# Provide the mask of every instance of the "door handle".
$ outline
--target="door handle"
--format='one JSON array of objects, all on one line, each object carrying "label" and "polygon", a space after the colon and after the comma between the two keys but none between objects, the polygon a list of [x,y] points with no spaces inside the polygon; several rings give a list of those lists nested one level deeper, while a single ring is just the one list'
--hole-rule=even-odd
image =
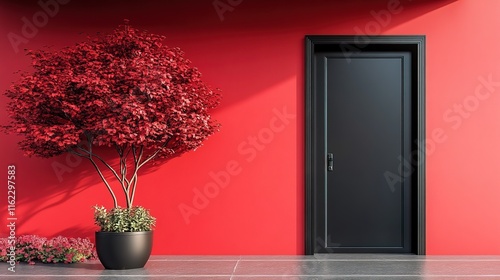
[{"label": "door handle", "polygon": [[329,171],[333,171],[334,169],[334,157],[333,153],[328,153],[327,156],[327,170]]}]

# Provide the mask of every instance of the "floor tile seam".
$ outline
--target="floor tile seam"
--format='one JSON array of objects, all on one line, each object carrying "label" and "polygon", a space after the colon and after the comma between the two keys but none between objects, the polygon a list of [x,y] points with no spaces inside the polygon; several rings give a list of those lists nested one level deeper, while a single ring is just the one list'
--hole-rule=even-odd
[{"label": "floor tile seam", "polygon": [[240,263],[241,259],[241,255],[240,257],[237,261],[233,268],[232,274],[231,275],[230,280],[234,280],[233,279],[234,276],[239,263]]},{"label": "floor tile seam", "polygon": [[500,259],[488,260],[427,260],[423,259],[407,260],[389,259],[385,260],[355,259],[330,259],[310,260],[296,259],[298,260],[290,259],[251,259],[229,260],[212,260],[206,259],[208,260],[150,260],[150,262],[232,262],[236,261],[255,262],[267,262],[271,261],[290,262],[295,262],[299,261],[304,262],[500,262]]},{"label": "floor tile seam", "polygon": [[381,258],[375,259],[362,259],[364,258],[352,259],[346,258],[336,259],[330,258],[326,259],[320,258],[322,259],[304,259],[270,258],[261,258],[263,259],[255,258],[246,258],[242,258],[234,259],[207,259],[209,258],[203,259],[151,259],[148,261],[162,261],[164,260],[171,261],[219,261],[217,260],[225,261],[249,260],[297,260],[318,261],[341,260],[363,260],[361,261],[368,260],[391,260],[414,261],[418,261],[422,260],[427,261],[435,261],[448,260],[455,261],[453,260],[460,261],[481,261],[496,260],[500,261],[500,258],[496,259],[422,259],[418,258],[414,259],[379,259]]},{"label": "floor tile seam", "polygon": [[[395,274],[385,275],[379,274],[381,275],[373,274],[288,274],[279,275],[277,274],[257,274],[253,275],[243,274],[236,274],[235,277],[296,277],[422,277],[420,276],[429,277],[457,277],[461,278],[468,277],[499,277],[500,274],[484,275],[471,275],[463,274],[465,275],[443,274],[444,275],[436,274],[429,275],[427,274]],[[179,275],[183,277],[189,276],[190,277],[194,275]],[[215,275],[219,277],[223,277],[225,275]]]},{"label": "floor tile seam", "polygon": [[301,257],[318,258],[329,258],[335,256],[348,257],[352,257],[361,256],[367,258],[393,258],[397,257],[414,258],[474,258],[500,258],[500,254],[498,255],[413,255],[399,254],[387,255],[381,254],[381,256],[376,255],[354,254],[343,254],[339,253],[335,254],[333,253],[331,254],[326,254],[304,255],[152,255],[150,259],[159,258],[177,258],[181,259],[186,258],[186,259],[193,258],[229,258],[233,259],[246,258],[272,257],[279,258]]},{"label": "floor tile seam", "polygon": [[231,262],[238,261],[237,259],[227,260],[209,259],[201,260],[203,259],[198,260],[194,259],[184,260],[178,259],[180,260],[148,260],[148,262],[194,262],[198,261],[209,262],[218,262],[216,261],[225,262]]},{"label": "floor tile seam", "polygon": [[0,276],[11,277],[87,277],[91,276],[108,277],[148,277],[192,277],[196,278],[203,277],[228,277],[232,276],[237,277],[290,277],[340,277],[413,277],[417,276],[434,277],[499,277],[500,274],[487,274],[483,275],[465,274],[385,274],[387,275],[379,274],[313,274],[254,274],[200,274],[196,275],[190,274],[170,274],[136,275],[93,275],[83,274],[79,275],[43,274],[22,274],[18,275],[0,275]]},{"label": "floor tile seam", "polygon": [[500,261],[500,258],[494,259],[419,259],[421,258],[415,259],[350,259],[346,258],[340,259],[292,259],[270,258],[266,258],[262,259],[256,258],[240,258],[238,259],[150,259],[149,262],[168,262],[191,261],[203,261],[212,262],[217,261],[226,262],[242,260],[243,261],[404,261],[408,262],[415,261],[422,262],[420,261],[431,262],[441,262],[445,261],[460,262],[486,262],[491,261],[496,262]]},{"label": "floor tile seam", "polygon": [[[116,276],[123,277],[163,277],[230,277],[232,274],[154,274],[142,275],[134,274],[130,275],[114,274],[107,275],[91,274],[76,274],[72,275],[56,274],[31,274],[9,275],[0,275],[0,276],[5,277],[88,277],[98,276],[103,278],[110,277],[118,277]],[[234,275],[237,276],[246,276],[244,275]],[[268,276],[273,276],[271,275],[265,275]]]}]

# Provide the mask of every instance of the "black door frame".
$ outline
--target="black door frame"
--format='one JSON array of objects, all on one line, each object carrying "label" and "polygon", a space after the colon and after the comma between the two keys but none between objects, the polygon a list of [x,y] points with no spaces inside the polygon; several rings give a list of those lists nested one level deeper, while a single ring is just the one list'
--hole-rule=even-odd
[{"label": "black door frame", "polygon": [[413,191],[416,196],[414,210],[414,243],[413,253],[420,255],[426,255],[425,214],[425,36],[421,35],[415,36],[379,36],[323,35],[308,35],[305,39],[306,60],[305,65],[306,70],[305,89],[305,222],[305,255],[311,255],[315,253],[316,243],[315,233],[316,227],[316,195],[319,184],[324,184],[324,180],[317,180],[325,171],[321,166],[321,170],[316,166],[319,159],[325,158],[325,154],[319,154],[315,145],[317,138],[318,131],[324,130],[317,119],[326,116],[316,116],[316,101],[314,83],[315,78],[314,67],[314,56],[315,52],[333,47],[342,51],[348,56],[350,52],[361,52],[365,50],[373,50],[402,49],[412,51],[416,72],[415,80],[412,87],[412,100],[416,102],[415,109],[416,118],[413,129],[415,135],[411,138],[417,140],[414,157],[419,160],[414,166],[413,177],[417,189]]}]

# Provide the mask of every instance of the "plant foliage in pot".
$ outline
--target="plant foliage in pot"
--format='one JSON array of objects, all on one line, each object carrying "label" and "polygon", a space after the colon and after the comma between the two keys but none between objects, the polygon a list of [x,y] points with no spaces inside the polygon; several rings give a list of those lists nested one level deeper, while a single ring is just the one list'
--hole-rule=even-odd
[{"label": "plant foliage in pot", "polygon": [[96,225],[100,226],[100,231],[96,232],[96,250],[99,258],[104,267],[110,269],[116,269],[139,268],[143,267],[147,262],[151,253],[153,241],[153,228],[155,224],[155,218],[151,216],[148,210],[140,206],[136,206],[129,208],[116,207],[108,211],[104,206],[94,206],[94,217]]},{"label": "plant foliage in pot", "polygon": [[[218,130],[219,126],[211,117],[209,111],[220,103],[220,93],[201,80],[201,74],[184,55],[180,48],[172,48],[163,44],[165,37],[134,29],[126,21],[110,34],[97,36],[81,43],[55,51],[46,50],[26,51],[32,60],[33,71],[26,73],[5,92],[10,100],[6,107],[12,122],[2,128],[6,132],[19,134],[24,138],[18,143],[26,155],[47,158],[69,153],[88,160],[109,192],[113,205],[110,210],[96,205],[94,215],[96,224],[100,227],[96,242],[99,258],[103,253],[101,242],[111,247],[110,236],[139,236],[140,241],[123,241],[122,245],[129,242],[135,251],[141,246],[146,248],[147,258],[151,252],[152,230],[155,220],[145,208],[133,206],[139,177],[138,173],[141,168],[152,163],[170,159],[200,146],[204,140]],[[103,263],[106,268],[122,269],[142,267],[148,259],[144,256],[145,261],[132,264],[127,263],[108,265]],[[125,253],[120,246],[106,248],[106,253],[117,249],[117,255],[129,257],[134,253]],[[117,198],[116,191],[123,193],[124,200],[122,209]],[[116,151],[116,157],[109,157],[109,149]],[[115,184],[110,183],[110,178],[116,180]],[[105,241],[99,241],[102,234]],[[119,260],[124,257],[113,257]]]}]

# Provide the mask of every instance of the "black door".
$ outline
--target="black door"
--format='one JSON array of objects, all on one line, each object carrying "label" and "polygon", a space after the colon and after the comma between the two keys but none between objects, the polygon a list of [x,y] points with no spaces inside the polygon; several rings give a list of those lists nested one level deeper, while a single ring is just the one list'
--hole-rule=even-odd
[{"label": "black door", "polygon": [[321,177],[315,179],[314,198],[314,253],[330,252],[409,253],[415,252],[418,245],[418,198],[419,192],[418,169],[422,159],[418,157],[418,87],[418,59],[414,49],[379,45],[361,48],[350,47],[347,54],[345,46],[339,45],[313,49],[311,69],[313,76],[311,87],[313,97],[315,129],[311,129],[314,154],[312,166],[318,169],[313,175]]},{"label": "black door", "polygon": [[347,60],[342,53],[317,53],[317,85],[324,84],[321,89],[325,91],[327,116],[326,125],[327,135],[326,148],[331,158],[324,191],[325,202],[325,219],[318,223],[318,237],[322,237],[326,242],[324,250],[331,250],[339,252],[365,252],[369,251],[388,252],[410,252],[411,200],[411,180],[403,180],[395,186],[386,181],[385,172],[395,170],[398,166],[397,161],[400,156],[409,159],[411,154],[410,127],[410,67],[411,61],[409,52],[364,52],[352,55]]}]

